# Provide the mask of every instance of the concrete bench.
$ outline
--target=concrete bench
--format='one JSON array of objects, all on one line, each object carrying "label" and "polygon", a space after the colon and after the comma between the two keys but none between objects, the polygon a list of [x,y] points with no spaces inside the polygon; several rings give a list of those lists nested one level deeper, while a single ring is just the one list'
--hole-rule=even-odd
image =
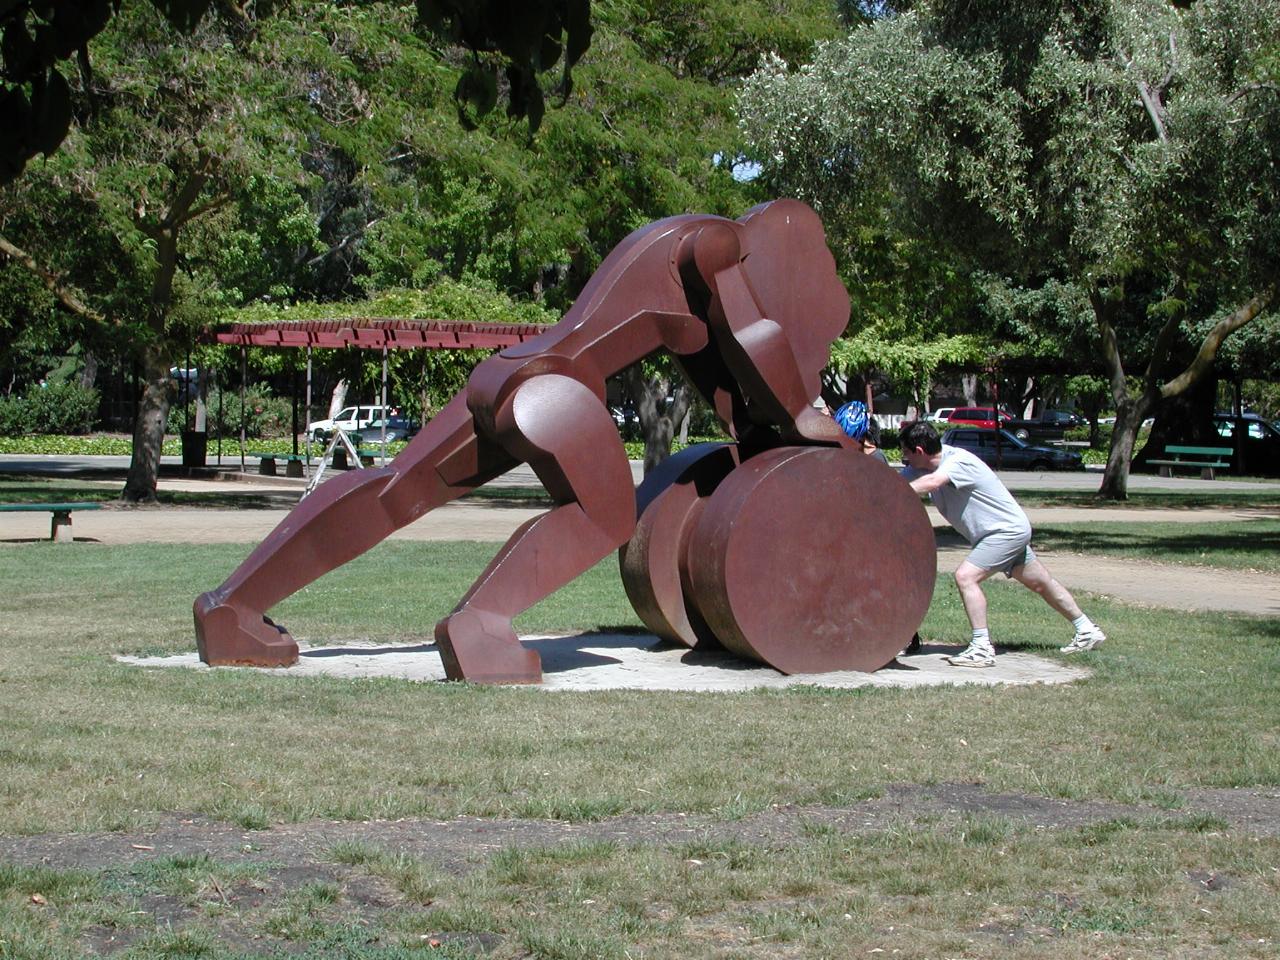
[{"label": "concrete bench", "polygon": [[303,476],[303,467],[306,457],[301,454],[246,451],[246,455],[257,457],[259,461],[258,473],[265,476],[277,476],[276,460],[286,461],[285,476],[299,478]]},{"label": "concrete bench", "polygon": [[50,540],[56,542],[74,542],[72,527],[71,513],[78,511],[102,509],[102,502],[71,502],[69,503],[16,503],[0,504],[0,512],[32,512],[47,511],[52,513]]},{"label": "concrete bench", "polygon": [[1175,445],[1167,445],[1164,449],[1164,458],[1148,460],[1150,464],[1158,467],[1160,477],[1171,477],[1173,468],[1183,467],[1200,470],[1203,479],[1215,479],[1214,469],[1228,469],[1233,451],[1231,447],[1210,447]]}]

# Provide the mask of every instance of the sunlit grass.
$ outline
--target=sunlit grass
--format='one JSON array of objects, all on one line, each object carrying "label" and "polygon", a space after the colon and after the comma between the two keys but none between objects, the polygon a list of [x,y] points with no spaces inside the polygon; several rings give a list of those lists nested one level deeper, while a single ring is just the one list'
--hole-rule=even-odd
[{"label": "sunlit grass", "polygon": [[[1280,844],[1175,821],[1104,821],[1081,828],[1045,830],[996,816],[964,816],[924,823],[901,819],[863,830],[821,825],[798,837],[743,839],[710,835],[683,842],[580,841],[544,846],[510,846],[474,859],[464,870],[442,871],[426,860],[352,844],[331,851],[332,877],[283,888],[265,881],[231,890],[225,906],[174,896],[165,870],[0,871],[0,922],[13,956],[76,957],[79,935],[104,928],[135,940],[130,958],[277,956],[280,948],[292,956],[403,960],[414,955],[613,958],[827,957],[872,955],[1078,958],[1195,956],[1270,958],[1280,929],[1280,885],[1274,868]],[[210,876],[233,877],[236,869],[211,859],[200,865]],[[370,878],[379,885],[379,909],[370,911],[362,899]],[[251,954],[233,948],[236,941],[260,944]],[[163,926],[149,922],[153,909],[170,918]]]},{"label": "sunlit grass", "polygon": [[[873,794],[887,783],[961,781],[1042,795],[1174,802],[1180,786],[1280,783],[1274,679],[1280,667],[1276,620],[1142,610],[1090,599],[1088,608],[1112,638],[1104,649],[1081,659],[1095,671],[1092,680],[1065,687],[844,690],[814,688],[718,694],[632,691],[584,693],[294,676],[281,671],[146,670],[116,662],[118,653],[155,654],[193,650],[190,605],[196,593],[218,583],[243,558],[243,546],[122,546],[29,544],[0,550],[6,592],[0,599],[0,689],[6,721],[0,733],[0,832],[123,828],[183,809],[254,828],[283,821],[467,814],[591,819],[629,812],[681,810],[735,817],[779,803],[845,803]],[[282,603],[273,613],[302,639],[318,642],[424,642],[493,553],[494,545],[388,542]],[[517,620],[526,633],[637,627],[611,558]],[[1026,590],[1000,582],[991,586],[991,616],[998,643],[1055,657],[1070,628]],[[928,640],[960,645],[968,630],[955,590],[943,579],[922,631]]]}]

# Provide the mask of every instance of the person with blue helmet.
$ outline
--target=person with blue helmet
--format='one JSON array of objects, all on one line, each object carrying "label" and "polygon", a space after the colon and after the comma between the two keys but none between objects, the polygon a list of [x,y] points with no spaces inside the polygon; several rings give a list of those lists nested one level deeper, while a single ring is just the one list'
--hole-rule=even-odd
[{"label": "person with blue helmet", "polygon": [[854,400],[844,404],[836,410],[833,416],[836,422],[847,436],[856,442],[866,454],[873,456],[887,465],[887,459],[879,447],[879,426],[874,417],[870,415],[866,405],[860,401]]}]

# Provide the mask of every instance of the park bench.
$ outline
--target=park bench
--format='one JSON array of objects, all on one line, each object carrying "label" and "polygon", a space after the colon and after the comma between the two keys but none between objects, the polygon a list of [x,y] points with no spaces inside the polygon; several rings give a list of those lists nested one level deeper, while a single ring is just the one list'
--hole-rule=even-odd
[{"label": "park bench", "polygon": [[299,478],[303,476],[303,467],[306,457],[301,454],[246,451],[247,455],[257,457],[259,461],[258,473],[265,476],[277,476],[276,460],[286,461],[285,476]]},{"label": "park bench", "polygon": [[1203,479],[1214,479],[1214,469],[1226,469],[1230,467],[1230,457],[1233,451],[1231,447],[1210,447],[1175,445],[1167,445],[1164,449],[1164,459],[1153,459],[1147,462],[1158,467],[1160,477],[1171,477],[1173,468],[1182,467],[1200,470]]},{"label": "park bench", "polygon": [[[371,467],[383,454],[381,447],[373,448],[360,447],[356,452],[363,467]],[[339,446],[332,451],[332,462],[334,467],[338,469],[347,469],[349,465],[348,453],[343,447]],[[387,460],[391,459],[393,455],[387,454]]]},{"label": "park bench", "polygon": [[73,542],[71,513],[75,511],[102,509],[102,502],[70,502],[68,503],[16,503],[0,504],[0,512],[27,512],[50,511],[52,516],[50,540],[56,542]]}]

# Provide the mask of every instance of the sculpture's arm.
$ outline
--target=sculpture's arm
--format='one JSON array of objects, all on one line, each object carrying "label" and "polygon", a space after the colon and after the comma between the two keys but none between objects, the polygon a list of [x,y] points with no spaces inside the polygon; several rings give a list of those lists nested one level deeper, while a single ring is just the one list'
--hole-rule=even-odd
[{"label": "sculpture's arm", "polygon": [[847,439],[831,418],[813,408],[791,343],[783,327],[765,315],[742,264],[737,234],[730,225],[717,223],[706,226],[691,238],[692,254],[682,272],[688,284],[696,276],[710,293],[707,314],[721,353],[749,401],[752,419],[777,425],[787,437],[821,443],[847,445]]}]

